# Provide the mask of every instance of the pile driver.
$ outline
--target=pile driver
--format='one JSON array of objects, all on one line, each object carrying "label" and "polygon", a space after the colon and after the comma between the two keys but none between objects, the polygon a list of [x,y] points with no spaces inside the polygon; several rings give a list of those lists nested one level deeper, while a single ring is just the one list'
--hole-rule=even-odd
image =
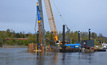
[{"label": "pile driver", "polygon": [[37,11],[38,23],[39,32],[40,40],[40,48],[41,48],[43,44],[42,43],[42,39],[41,28],[41,23],[40,25],[41,21],[40,13],[39,4],[37,2]]},{"label": "pile driver", "polygon": [[[50,0],[44,0],[44,4],[45,4],[46,12],[47,13],[48,21],[49,22],[50,29],[53,34],[53,39],[54,39],[54,41],[56,44],[59,44],[58,36],[57,36],[57,28],[56,29],[55,20],[54,20],[53,12],[52,12],[52,7],[51,6]],[[43,21],[43,13],[41,13],[42,12],[41,9],[42,9],[42,0],[38,0],[39,3],[37,3],[37,17],[38,17],[39,36],[40,36],[40,43],[42,47],[42,40],[44,39],[42,37],[46,35],[41,34],[44,32],[42,28],[44,28],[44,22],[41,22],[41,20]],[[39,5],[40,5],[40,8]],[[41,17],[42,17],[42,20]],[[43,24],[43,25],[42,24]],[[43,26],[43,27],[42,26]],[[43,35],[43,36],[42,36]],[[46,39],[45,40],[46,40]]]},{"label": "pile driver", "polygon": [[[47,15],[50,28],[50,29],[52,33],[55,44],[60,45],[58,44],[62,44],[62,42],[58,39],[57,30],[55,22],[53,13],[50,0],[44,0],[45,7]],[[47,39],[41,37],[45,37],[45,33],[44,36],[42,33],[44,32],[43,28],[44,29],[43,14],[42,7],[42,0],[38,0],[39,3],[37,3],[37,9],[38,21],[39,33],[40,39],[40,43],[41,47],[43,44],[41,43],[44,43],[44,42],[41,41],[45,40]],[[68,33],[70,31],[69,29]],[[68,31],[68,26],[67,29]],[[45,42],[45,44],[44,45],[47,43]],[[39,8],[39,6],[40,6],[40,7]],[[69,42],[70,42],[70,41],[69,40]]]}]

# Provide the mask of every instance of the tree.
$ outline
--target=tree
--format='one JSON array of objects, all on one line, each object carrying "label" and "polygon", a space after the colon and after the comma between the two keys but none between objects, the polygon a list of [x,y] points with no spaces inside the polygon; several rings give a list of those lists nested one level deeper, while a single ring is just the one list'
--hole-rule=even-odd
[{"label": "tree", "polygon": [[58,37],[59,40],[62,40],[62,34],[63,33],[59,32]]},{"label": "tree", "polygon": [[0,34],[0,40],[1,44],[5,44],[5,31],[1,31]]},{"label": "tree", "polygon": [[94,40],[97,36],[98,35],[94,32],[92,32],[92,37]]},{"label": "tree", "polygon": [[32,43],[33,41],[32,34],[29,34],[28,37],[29,42]]},{"label": "tree", "polygon": [[100,32],[99,37],[99,42],[102,43],[103,41],[103,36]]},{"label": "tree", "polygon": [[88,32],[81,32],[81,37],[84,38],[84,37],[88,36]]},{"label": "tree", "polygon": [[100,32],[99,37],[103,37],[103,36]]},{"label": "tree", "polygon": [[99,37],[99,42],[102,43],[103,41],[102,37]]},{"label": "tree", "polygon": [[11,34],[10,39],[6,42],[10,45],[14,45],[15,41],[14,38],[14,34]]},{"label": "tree", "polygon": [[88,32],[81,32],[81,36],[82,40],[88,40]]},{"label": "tree", "polygon": [[78,39],[78,31],[75,31],[73,35],[72,42],[72,43],[76,43],[76,42]]},{"label": "tree", "polygon": [[11,34],[10,33],[10,29],[7,29],[6,32],[6,38],[10,38]]},{"label": "tree", "polygon": [[72,44],[73,35],[73,32],[74,31],[70,32],[70,38]]}]

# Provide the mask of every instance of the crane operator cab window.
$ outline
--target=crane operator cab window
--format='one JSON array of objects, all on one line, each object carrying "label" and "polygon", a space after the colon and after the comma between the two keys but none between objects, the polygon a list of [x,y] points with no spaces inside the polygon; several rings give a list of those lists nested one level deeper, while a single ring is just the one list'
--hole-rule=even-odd
[{"label": "crane operator cab window", "polygon": [[59,44],[59,40],[58,39],[55,43],[55,44]]}]

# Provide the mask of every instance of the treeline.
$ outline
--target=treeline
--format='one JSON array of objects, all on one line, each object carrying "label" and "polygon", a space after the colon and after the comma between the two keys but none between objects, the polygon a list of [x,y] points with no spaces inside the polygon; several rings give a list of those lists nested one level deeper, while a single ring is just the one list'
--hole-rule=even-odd
[{"label": "treeline", "polygon": [[[26,45],[26,46],[30,43],[35,43],[36,41],[36,35],[31,33],[24,34],[26,33],[23,32],[17,33],[16,34],[14,30],[7,29],[6,31],[0,31],[0,44],[5,45]],[[21,38],[22,39],[17,39],[17,38]],[[16,39],[15,40],[15,38],[16,38]]]},{"label": "treeline", "polygon": [[[107,37],[105,37],[100,33],[98,36],[95,32],[91,32],[91,40],[94,40],[95,44],[100,44],[104,42],[107,43]],[[71,43],[77,43],[78,39],[78,31],[73,32],[72,30],[69,35],[68,34],[67,32],[66,35],[66,39],[70,38],[68,36],[70,36]],[[89,33],[87,32],[80,32],[80,41],[85,40],[89,40]],[[61,33],[59,33],[58,36],[60,36],[59,39],[61,37]]]},{"label": "treeline", "polygon": [[[24,32],[17,33],[16,34],[14,30],[7,29],[6,31],[0,31],[0,46],[1,44],[4,45],[28,45],[30,43],[37,43],[37,35],[35,34],[29,33],[25,34]],[[97,35],[95,32],[91,32],[91,39],[95,41],[95,44],[100,44],[104,42],[107,42],[107,38],[105,37],[101,34]],[[78,40],[78,31],[72,32],[72,31],[68,34],[67,32],[66,35],[66,39],[67,41],[70,36],[71,43],[76,43]],[[88,40],[89,36],[88,37],[88,32],[81,32],[80,35],[81,33],[80,37],[81,36],[80,40]],[[52,33],[48,31],[46,33],[46,38],[52,40],[53,41]],[[62,40],[62,32],[59,32],[58,35],[58,39]],[[51,41],[46,40],[46,44],[54,44],[50,42]]]}]

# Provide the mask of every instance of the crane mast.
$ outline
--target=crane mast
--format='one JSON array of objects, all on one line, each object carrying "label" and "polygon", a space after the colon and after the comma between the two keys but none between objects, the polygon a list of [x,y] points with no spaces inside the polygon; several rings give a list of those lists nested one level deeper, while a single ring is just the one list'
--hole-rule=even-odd
[{"label": "crane mast", "polygon": [[41,20],[40,13],[39,4],[37,2],[37,11],[38,23],[39,30],[40,42],[40,48],[42,48],[42,40],[41,27]]},{"label": "crane mast", "polygon": [[57,29],[55,23],[54,17],[51,5],[50,0],[44,0],[44,2],[46,10],[47,15],[50,28],[51,32],[53,33],[53,37],[55,42],[58,42],[57,31]]},{"label": "crane mast", "polygon": [[42,7],[43,9],[42,4],[42,0],[38,0],[39,7],[40,11],[41,23],[40,22],[41,26],[41,31],[43,44],[44,48],[45,48],[46,44],[46,40],[45,42],[46,39],[45,34],[44,24],[43,15],[43,11]]}]

